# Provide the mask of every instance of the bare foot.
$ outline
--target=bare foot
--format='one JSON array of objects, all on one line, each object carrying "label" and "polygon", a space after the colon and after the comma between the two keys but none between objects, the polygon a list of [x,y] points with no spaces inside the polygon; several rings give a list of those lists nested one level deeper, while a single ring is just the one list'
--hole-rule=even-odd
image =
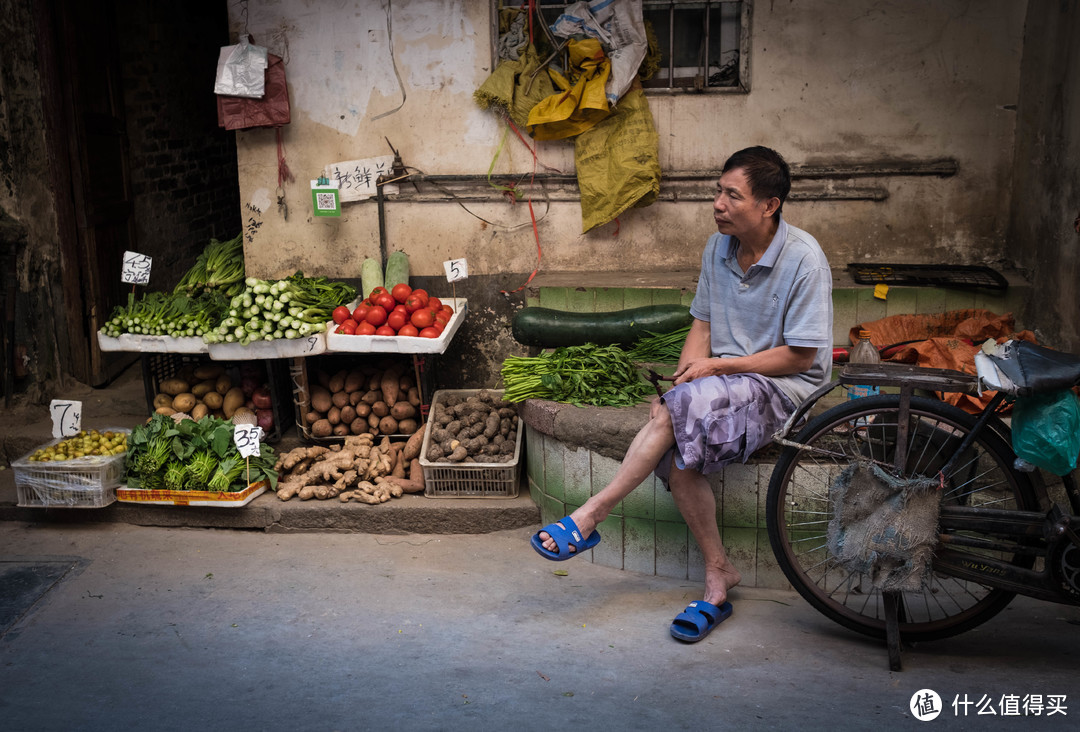
[{"label": "bare foot", "polygon": [[[582,513],[580,509],[570,514],[570,517],[578,527],[583,541],[592,534],[596,526],[596,522],[592,520]],[[543,547],[549,551],[554,552],[558,552],[558,547],[556,541],[546,532],[542,531],[538,533]],[[576,553],[576,546],[570,543],[570,554]],[[555,523],[566,528],[561,521]]]},{"label": "bare foot", "polygon": [[704,600],[709,603],[718,606],[727,601],[727,594],[729,590],[739,584],[741,580],[741,574],[731,563],[726,561],[723,565],[706,569]]}]

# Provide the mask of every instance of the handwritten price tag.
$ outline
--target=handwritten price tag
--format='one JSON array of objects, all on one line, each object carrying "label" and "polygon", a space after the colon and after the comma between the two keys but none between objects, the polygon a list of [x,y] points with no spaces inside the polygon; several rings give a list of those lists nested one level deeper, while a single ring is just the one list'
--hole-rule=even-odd
[{"label": "handwritten price tag", "polygon": [[149,283],[152,260],[152,257],[134,252],[129,251],[125,251],[123,258],[123,262],[121,278],[122,282],[137,285],[145,285]]},{"label": "handwritten price tag", "polygon": [[466,258],[444,261],[444,269],[446,273],[446,277],[448,282],[452,283],[458,281],[468,279],[468,268]]},{"label": "handwritten price tag", "polygon": [[246,458],[260,456],[260,441],[263,435],[263,431],[258,425],[236,425],[234,428],[234,443],[242,457]]},{"label": "handwritten price tag", "polygon": [[81,430],[81,416],[82,406],[81,401],[61,400],[51,400],[50,405],[50,411],[53,427],[52,434],[55,439],[61,439],[78,434]]}]

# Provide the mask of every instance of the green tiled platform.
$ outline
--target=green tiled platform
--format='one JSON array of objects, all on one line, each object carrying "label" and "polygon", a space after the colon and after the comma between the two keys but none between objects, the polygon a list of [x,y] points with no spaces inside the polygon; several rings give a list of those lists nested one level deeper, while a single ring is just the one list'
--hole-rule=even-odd
[{"label": "green tiled platform", "polygon": [[[619,569],[689,580],[703,580],[703,559],[670,494],[657,479],[650,477],[627,497],[598,528],[604,540],[582,557],[595,563]],[[718,520],[726,550],[742,573],[744,586],[786,589],[788,585],[773,557],[769,545],[765,517],[765,501],[772,468],[771,462],[732,465],[710,478],[717,501]],[[526,429],[526,471],[531,498],[539,505],[543,524],[556,521],[576,509],[608,483],[620,463],[588,449],[569,445],[528,425]]]},{"label": "green tiled platform", "polygon": [[[703,580],[703,559],[668,491],[651,476],[618,506],[599,528],[604,540],[585,557],[598,564],[621,569],[695,581]],[[717,502],[717,517],[726,551],[743,574],[744,586],[782,589],[789,587],[772,554],[766,529],[765,504],[773,463],[767,460],[730,466],[710,478]],[[997,313],[1013,312],[1019,330],[1022,311],[1031,286],[1010,274],[1010,287],[1004,293],[986,290],[940,289],[921,287],[890,287],[885,301],[873,297],[873,287],[854,284],[845,270],[834,270],[834,346],[850,346],[849,330],[856,325],[896,314],[926,314],[978,307]],[[619,462],[584,447],[566,444],[529,424],[526,428],[526,469],[531,497],[540,507],[543,524],[555,521],[570,513],[609,481]],[[672,272],[637,275],[625,273],[611,277],[611,287],[601,277],[591,276],[592,287],[574,286],[581,274],[550,274],[538,276],[528,293],[527,304],[577,312],[602,312],[654,304],[680,303],[688,305],[693,299],[696,272]],[[830,397],[829,406],[842,396]]]}]

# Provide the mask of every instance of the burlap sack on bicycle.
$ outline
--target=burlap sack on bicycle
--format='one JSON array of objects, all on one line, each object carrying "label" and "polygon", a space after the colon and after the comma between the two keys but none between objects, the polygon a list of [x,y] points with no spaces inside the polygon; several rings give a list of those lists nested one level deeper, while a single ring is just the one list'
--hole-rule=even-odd
[{"label": "burlap sack on bicycle", "polygon": [[850,572],[867,574],[875,587],[885,591],[918,591],[928,583],[931,563],[939,532],[940,497],[936,481],[929,479],[896,479],[871,462],[859,460],[853,463],[842,472],[833,483],[831,493],[833,516],[829,523],[828,548],[838,562]]}]

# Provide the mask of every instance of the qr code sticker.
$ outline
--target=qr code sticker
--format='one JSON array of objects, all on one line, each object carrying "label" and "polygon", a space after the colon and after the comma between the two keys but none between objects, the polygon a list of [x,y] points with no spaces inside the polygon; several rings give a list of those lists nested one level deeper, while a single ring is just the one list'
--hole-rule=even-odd
[{"label": "qr code sticker", "polygon": [[336,208],[335,201],[335,197],[333,193],[316,193],[317,208],[320,210],[333,210]]}]

